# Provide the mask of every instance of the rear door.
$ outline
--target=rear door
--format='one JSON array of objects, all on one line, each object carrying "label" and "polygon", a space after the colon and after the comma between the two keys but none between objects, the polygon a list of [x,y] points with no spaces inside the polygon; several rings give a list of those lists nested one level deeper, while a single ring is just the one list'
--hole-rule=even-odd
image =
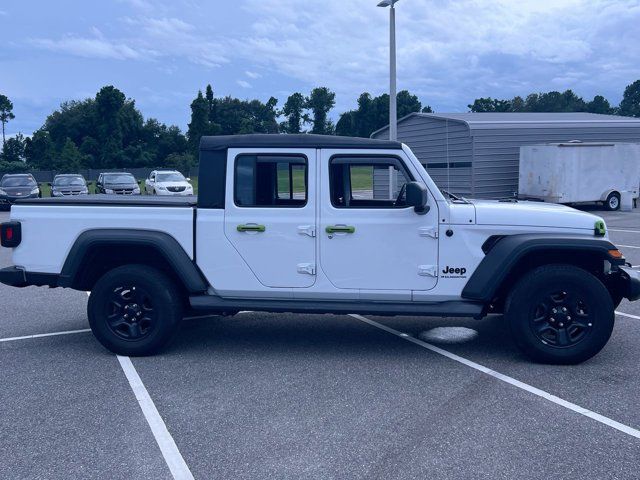
[{"label": "rear door", "polygon": [[247,150],[229,149],[227,168],[227,174],[225,220],[225,235],[232,244],[260,282],[267,287],[282,287],[303,288],[312,286],[315,282],[316,260],[315,236],[316,232],[316,149],[285,149],[276,153],[252,149]]}]

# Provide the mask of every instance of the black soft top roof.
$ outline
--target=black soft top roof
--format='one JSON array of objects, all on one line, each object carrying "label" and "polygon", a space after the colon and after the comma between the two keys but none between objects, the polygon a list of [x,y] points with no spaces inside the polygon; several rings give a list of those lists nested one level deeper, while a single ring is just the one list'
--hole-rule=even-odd
[{"label": "black soft top roof", "polygon": [[247,135],[217,136],[202,136],[200,144],[200,150],[212,151],[223,150],[230,148],[325,148],[354,149],[358,148],[365,149],[401,149],[401,142],[365,138],[308,134],[251,134]]}]

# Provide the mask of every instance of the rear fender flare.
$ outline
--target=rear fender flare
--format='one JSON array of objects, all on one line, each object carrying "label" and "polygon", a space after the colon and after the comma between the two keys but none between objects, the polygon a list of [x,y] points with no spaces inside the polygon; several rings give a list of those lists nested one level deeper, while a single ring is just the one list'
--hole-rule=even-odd
[{"label": "rear fender flare", "polygon": [[182,283],[188,292],[193,293],[203,292],[207,290],[207,283],[192,260],[175,238],[165,232],[146,230],[107,229],[95,229],[86,231],[79,235],[70,250],[61,272],[58,283],[60,287],[77,288],[78,274],[84,266],[85,258],[91,249],[102,247],[111,247],[126,248],[129,246],[154,248],[168,264],[177,277]]}]

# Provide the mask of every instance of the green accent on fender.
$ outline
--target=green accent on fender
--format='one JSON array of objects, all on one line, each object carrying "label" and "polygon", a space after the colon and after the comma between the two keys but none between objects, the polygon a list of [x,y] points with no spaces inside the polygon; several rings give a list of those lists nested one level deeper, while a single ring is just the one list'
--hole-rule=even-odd
[{"label": "green accent on fender", "polygon": [[237,227],[237,231],[240,232],[265,232],[266,228],[264,225],[253,225],[249,224],[251,225],[238,225]]},{"label": "green accent on fender", "polygon": [[355,227],[351,226],[327,226],[325,230],[327,234],[338,233],[346,233],[351,234],[355,233]]},{"label": "green accent on fender", "polygon": [[605,223],[601,220],[599,220],[595,222],[594,233],[595,236],[602,236],[602,237],[606,235],[606,230]]}]

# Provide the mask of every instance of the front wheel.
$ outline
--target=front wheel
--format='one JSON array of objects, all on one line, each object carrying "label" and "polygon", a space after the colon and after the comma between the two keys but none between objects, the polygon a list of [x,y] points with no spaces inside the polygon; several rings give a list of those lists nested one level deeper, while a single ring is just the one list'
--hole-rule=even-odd
[{"label": "front wheel", "polygon": [[173,336],[182,317],[183,306],[180,295],[173,281],[156,269],[143,265],[126,265],[111,270],[98,280],[92,290],[88,304],[88,316],[90,326],[95,336],[102,345],[116,354],[130,356],[141,356],[155,354],[166,345]]},{"label": "front wheel", "polygon": [[505,306],[505,314],[517,346],[527,355],[536,361],[555,364],[577,364],[594,356],[605,346],[611,335],[614,324],[614,306],[609,292],[599,280],[587,271],[571,265],[546,265],[537,268],[525,275],[516,285],[508,297]]}]

